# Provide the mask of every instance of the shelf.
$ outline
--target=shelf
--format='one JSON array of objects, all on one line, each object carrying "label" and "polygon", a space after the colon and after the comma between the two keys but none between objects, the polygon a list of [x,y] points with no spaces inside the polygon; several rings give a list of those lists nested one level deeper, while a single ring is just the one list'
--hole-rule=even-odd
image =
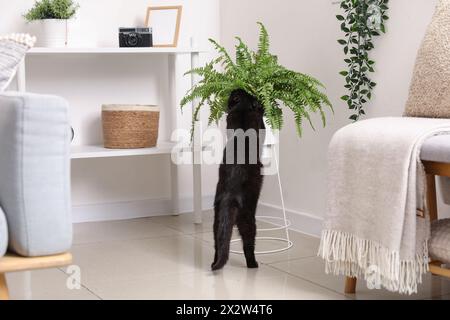
[{"label": "shelf", "polygon": [[130,48],[108,47],[82,47],[78,48],[70,47],[53,48],[41,47],[36,47],[29,50],[27,54],[30,55],[37,55],[60,54],[184,54],[197,53],[204,52],[195,49],[187,48],[156,47],[138,48]]},{"label": "shelf", "polygon": [[71,159],[103,158],[116,157],[136,156],[143,155],[152,155],[171,154],[172,149],[175,144],[170,142],[165,142],[163,143],[159,143],[157,147],[152,148],[134,149],[107,149],[102,146],[85,145],[83,146],[71,146]]}]

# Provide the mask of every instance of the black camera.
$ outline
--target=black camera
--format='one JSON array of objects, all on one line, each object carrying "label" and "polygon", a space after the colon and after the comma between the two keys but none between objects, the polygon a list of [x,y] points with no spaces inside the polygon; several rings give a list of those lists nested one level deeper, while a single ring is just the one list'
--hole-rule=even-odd
[{"label": "black camera", "polygon": [[150,28],[119,28],[119,47],[153,47],[152,29]]}]

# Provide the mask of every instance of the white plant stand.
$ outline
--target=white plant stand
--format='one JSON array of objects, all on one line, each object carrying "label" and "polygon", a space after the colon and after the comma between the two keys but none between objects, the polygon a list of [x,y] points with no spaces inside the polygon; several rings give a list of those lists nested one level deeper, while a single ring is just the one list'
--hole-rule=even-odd
[{"label": "white plant stand", "polygon": [[[171,160],[171,154],[174,143],[170,141],[165,142],[159,142],[157,147],[153,148],[125,150],[113,150],[104,148],[101,146],[85,145],[72,147],[71,158],[74,161],[78,159],[135,156],[168,155],[167,159],[171,164],[171,201],[173,214],[179,214],[178,168]],[[68,54],[74,55],[91,55],[89,54],[102,55],[144,55],[150,59],[157,55],[167,55],[173,61],[179,55],[190,55],[190,68],[195,68],[199,67],[199,56],[201,51],[193,49],[171,48],[74,48],[67,47],[57,48],[37,48],[32,49],[28,52],[28,56],[42,55],[51,57],[56,55],[61,56]],[[193,193],[194,221],[197,225],[202,223],[202,196],[201,173],[201,164],[192,164],[193,178]],[[18,90],[22,92],[26,92],[26,61],[24,60],[20,65],[17,74],[17,82]],[[194,144],[192,149],[194,157],[201,153],[202,147]],[[177,73],[173,70],[168,70],[171,83],[175,83],[174,75]],[[172,130],[176,128],[176,124],[174,124],[174,110],[164,110],[172,113]],[[191,74],[191,83],[193,87],[196,82],[195,76]],[[169,65],[175,65],[175,63],[169,63]],[[194,106],[195,102],[191,104]]]},{"label": "white plant stand", "polygon": [[[257,241],[266,241],[282,243],[283,245],[276,249],[271,250],[255,251],[255,255],[261,255],[278,253],[286,251],[293,247],[293,243],[290,239],[289,230],[289,226],[291,226],[291,222],[287,218],[282,185],[279,168],[279,161],[278,157],[279,153],[277,148],[278,144],[277,140],[274,135],[272,130],[268,128],[266,131],[266,136],[262,158],[268,157],[267,158],[274,162],[275,166],[282,208],[283,217],[263,216],[256,216],[256,221],[268,222],[276,226],[268,228],[258,228],[256,232],[284,231],[284,237],[276,237],[258,236],[254,239]],[[230,250],[231,253],[238,254],[244,254],[243,250]],[[233,243],[238,243],[242,241],[242,239],[235,239],[230,242]]]}]

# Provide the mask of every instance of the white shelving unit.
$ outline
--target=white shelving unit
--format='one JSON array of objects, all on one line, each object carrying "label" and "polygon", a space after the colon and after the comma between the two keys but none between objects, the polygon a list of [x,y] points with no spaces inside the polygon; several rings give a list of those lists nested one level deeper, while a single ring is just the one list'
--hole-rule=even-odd
[{"label": "white shelving unit", "polygon": [[[107,149],[100,146],[84,145],[72,147],[71,158],[73,160],[82,159],[139,156],[168,155],[168,160],[171,164],[171,193],[172,209],[174,214],[179,214],[178,174],[177,165],[173,164],[170,156],[174,142],[159,142],[156,148],[136,149]],[[32,49],[28,52],[28,56],[33,56],[76,55],[88,55],[92,54],[99,55],[145,55],[150,59],[156,55],[167,55],[173,59],[178,55],[190,55],[191,68],[195,68],[199,66],[199,55],[201,51],[189,48],[120,48],[116,47],[106,48],[41,48],[37,47]],[[201,164],[195,164],[195,160],[192,166],[193,174],[193,182],[194,222],[199,225],[202,221],[202,197],[201,174]],[[17,79],[18,91],[26,92],[26,61],[24,60],[20,66],[17,75]],[[199,157],[203,146],[194,143],[192,150],[192,154],[194,158]],[[195,86],[196,80],[192,74],[191,79],[191,84]],[[177,73],[168,71],[171,77]],[[171,79],[172,83],[175,83],[175,79]],[[171,129],[175,129],[174,125]]]},{"label": "white shelving unit", "polygon": [[153,155],[170,154],[175,143],[166,142],[162,143],[159,143],[157,147],[153,148],[135,149],[107,149],[102,146],[89,145],[75,146],[71,147],[71,159],[79,159],[100,158],[119,157],[136,156]]},{"label": "white shelving unit", "polygon": [[172,48],[162,48],[158,47],[140,48],[124,48],[114,47],[76,48],[67,47],[57,48],[35,47],[30,50],[27,54],[30,55],[37,55],[60,54],[131,54],[197,54],[202,52],[194,49]]}]

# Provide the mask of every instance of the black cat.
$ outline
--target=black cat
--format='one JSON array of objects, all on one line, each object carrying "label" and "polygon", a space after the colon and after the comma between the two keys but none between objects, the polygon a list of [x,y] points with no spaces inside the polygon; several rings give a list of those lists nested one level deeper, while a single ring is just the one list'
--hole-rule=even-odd
[{"label": "black cat", "polygon": [[[215,213],[214,223],[215,257],[211,266],[212,270],[222,269],[228,260],[233,227],[237,226],[243,242],[243,248],[248,268],[257,268],[258,264],[255,258],[255,247],[256,227],[255,214],[263,180],[261,173],[262,165],[260,160],[262,148],[265,136],[265,127],[263,118],[264,110],[261,104],[252,96],[243,90],[236,90],[231,93],[228,103],[227,129],[234,130],[233,136],[229,137],[223,156],[223,161],[219,170],[219,181],[217,187],[214,205]],[[242,149],[238,146],[245,146],[245,155],[239,154]]]}]

